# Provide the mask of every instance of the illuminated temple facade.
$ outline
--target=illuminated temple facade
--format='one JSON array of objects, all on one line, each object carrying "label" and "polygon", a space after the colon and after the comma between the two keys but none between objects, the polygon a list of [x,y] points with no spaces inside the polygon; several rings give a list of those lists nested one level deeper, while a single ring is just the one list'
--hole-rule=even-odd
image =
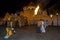
[{"label": "illuminated temple facade", "polygon": [[[37,11],[37,15],[34,16],[34,11],[36,7],[37,6],[28,5],[30,6],[26,6],[22,9],[24,10],[20,12],[16,12],[16,14],[19,14],[27,18],[29,24],[30,23],[34,21],[36,24],[36,20],[37,21],[41,19],[45,20],[44,21],[48,20],[48,24],[51,25],[53,20],[53,25],[57,26],[57,23],[58,23],[59,27],[60,25],[60,20],[59,16],[60,18],[59,14],[60,15],[59,13],[58,18],[57,20],[57,15],[53,15],[52,18],[51,20],[51,18],[48,14],[47,16],[47,13],[45,9],[44,11],[39,8],[38,13]],[[9,16],[8,12],[5,16],[6,21],[7,19],[8,14]],[[15,18],[18,20],[22,18],[20,17],[18,16],[18,18]],[[13,15],[12,13],[11,15]],[[11,17],[11,16],[10,15],[10,17]],[[22,20],[23,20],[24,19],[22,19]],[[57,22],[57,21],[58,21],[58,22]]]},{"label": "illuminated temple facade", "polygon": [[27,6],[22,9],[24,10],[22,14],[22,15],[27,17],[28,21],[30,22],[31,21],[35,21],[35,22],[41,19],[43,19],[44,21],[48,20],[49,25],[51,25],[53,20],[53,24],[53,25],[57,26],[57,22],[60,27],[60,17],[59,19],[60,15],[59,17],[60,13],[58,16],[58,20],[57,17],[57,15],[53,15],[52,18],[52,20],[50,16],[49,14],[48,16],[46,10],[42,11],[44,10],[39,9],[37,15],[33,16],[34,15],[34,11],[36,7],[37,6],[33,7],[35,6]]}]

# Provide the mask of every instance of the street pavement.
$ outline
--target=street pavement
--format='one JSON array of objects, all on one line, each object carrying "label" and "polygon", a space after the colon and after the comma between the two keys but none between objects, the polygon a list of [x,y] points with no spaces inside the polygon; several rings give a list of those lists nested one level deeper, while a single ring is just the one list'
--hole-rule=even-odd
[{"label": "street pavement", "polygon": [[35,31],[36,28],[33,26],[31,26],[25,29],[21,28],[23,29],[17,29],[16,33],[8,38],[9,39],[4,39],[4,35],[5,35],[3,31],[1,35],[0,33],[0,40],[60,40],[60,27],[56,27],[48,26],[46,29],[46,33],[36,33],[36,29]]}]

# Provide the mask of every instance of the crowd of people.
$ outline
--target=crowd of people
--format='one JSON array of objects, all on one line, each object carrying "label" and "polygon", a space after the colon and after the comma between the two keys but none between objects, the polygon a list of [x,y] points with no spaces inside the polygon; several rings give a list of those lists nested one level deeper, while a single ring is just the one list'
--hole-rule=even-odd
[{"label": "crowd of people", "polygon": [[45,33],[46,32],[46,28],[48,25],[48,20],[44,21],[45,20],[39,20],[37,23],[37,27],[36,32],[40,32]]},{"label": "crowd of people", "polygon": [[18,28],[25,27],[28,25],[27,17],[24,16],[19,14],[20,15],[16,14],[7,14],[2,18],[0,18],[0,25],[4,25],[4,26],[6,30],[6,36],[3,38],[8,38],[10,36],[15,33]]},{"label": "crowd of people", "polygon": [[[21,28],[22,27],[27,28],[25,27],[29,24],[28,23],[27,17],[24,16],[19,14],[20,15],[16,14],[7,14],[2,18],[0,18],[0,25],[5,25],[6,29],[7,35],[10,35],[13,33],[15,33],[15,31],[17,28]],[[45,20],[40,20],[38,21],[37,22],[37,26],[36,31],[39,32],[44,32],[45,34],[46,30],[45,30],[48,25],[48,20],[44,21]],[[9,33],[10,30],[10,34]]]}]

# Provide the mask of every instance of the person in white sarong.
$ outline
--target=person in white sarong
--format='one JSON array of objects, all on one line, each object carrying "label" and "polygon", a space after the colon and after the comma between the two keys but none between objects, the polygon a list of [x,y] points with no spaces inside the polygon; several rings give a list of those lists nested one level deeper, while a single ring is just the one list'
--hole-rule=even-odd
[{"label": "person in white sarong", "polygon": [[44,21],[40,21],[42,22],[41,31],[43,33],[47,32],[45,30],[44,24]]}]

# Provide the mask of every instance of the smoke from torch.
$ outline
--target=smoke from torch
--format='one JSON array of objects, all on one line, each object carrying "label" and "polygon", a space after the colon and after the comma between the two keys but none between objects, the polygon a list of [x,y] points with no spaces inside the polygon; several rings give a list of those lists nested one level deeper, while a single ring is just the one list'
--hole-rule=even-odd
[{"label": "smoke from torch", "polygon": [[39,4],[34,11],[34,15],[37,15],[37,13],[39,9]]}]

